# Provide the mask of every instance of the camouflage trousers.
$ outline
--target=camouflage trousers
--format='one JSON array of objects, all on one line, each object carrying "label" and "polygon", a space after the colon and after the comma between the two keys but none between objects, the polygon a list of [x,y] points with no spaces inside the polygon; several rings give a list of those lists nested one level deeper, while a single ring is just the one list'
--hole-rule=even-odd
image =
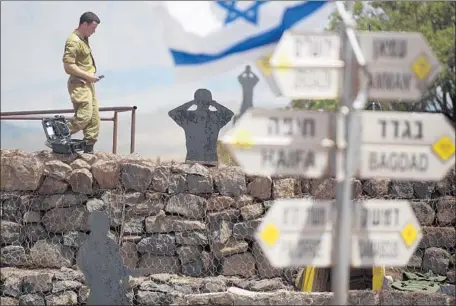
[{"label": "camouflage trousers", "polygon": [[74,117],[67,122],[72,135],[82,130],[84,137],[88,144],[93,144],[97,141],[101,124],[99,113],[98,101],[96,97],[94,84],[92,83],[73,82],[69,79],[68,86],[68,90],[75,113]]}]

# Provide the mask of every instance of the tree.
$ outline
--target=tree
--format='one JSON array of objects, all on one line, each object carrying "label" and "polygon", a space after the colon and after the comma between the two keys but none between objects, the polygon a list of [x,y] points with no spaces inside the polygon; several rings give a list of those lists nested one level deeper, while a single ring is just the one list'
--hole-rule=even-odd
[{"label": "tree", "polygon": [[[411,1],[382,2],[378,1],[356,1],[353,10],[353,15],[357,23],[357,30],[386,31],[408,31],[421,32],[435,53],[444,68],[435,82],[418,102],[413,104],[408,104],[397,102],[383,106],[387,109],[410,111],[424,111],[441,112],[456,126],[456,71],[455,58],[456,2],[444,1],[435,2]],[[336,12],[331,16],[328,30],[337,30],[340,20],[340,15]]]}]

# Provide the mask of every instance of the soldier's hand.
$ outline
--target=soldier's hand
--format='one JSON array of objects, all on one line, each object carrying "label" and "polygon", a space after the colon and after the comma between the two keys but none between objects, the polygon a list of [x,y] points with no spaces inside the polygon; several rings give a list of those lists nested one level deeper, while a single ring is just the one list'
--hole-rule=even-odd
[{"label": "soldier's hand", "polygon": [[86,77],[87,82],[92,83],[94,83],[100,80],[100,78],[94,75],[90,75]]}]

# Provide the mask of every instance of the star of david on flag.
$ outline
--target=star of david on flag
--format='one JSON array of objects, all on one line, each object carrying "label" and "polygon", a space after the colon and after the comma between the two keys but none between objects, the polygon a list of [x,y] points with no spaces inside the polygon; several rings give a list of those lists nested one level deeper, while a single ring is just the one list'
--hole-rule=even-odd
[{"label": "star of david on flag", "polygon": [[314,31],[325,26],[331,13],[335,10],[335,1],[212,1],[210,5],[213,15],[219,19],[222,25],[219,30],[203,37],[188,32],[174,19],[168,14],[161,14],[164,22],[164,39],[173,60],[175,74],[177,81],[190,81],[223,73],[254,60],[271,53],[284,32],[291,29],[295,30]]},{"label": "star of david on flag", "polygon": [[228,13],[224,22],[225,25],[236,20],[238,18],[243,18],[247,21],[252,23],[256,25],[258,22],[258,12],[260,7],[269,1],[256,1],[252,4],[245,10],[243,10],[237,7],[237,1],[215,1],[219,6],[227,10]]}]

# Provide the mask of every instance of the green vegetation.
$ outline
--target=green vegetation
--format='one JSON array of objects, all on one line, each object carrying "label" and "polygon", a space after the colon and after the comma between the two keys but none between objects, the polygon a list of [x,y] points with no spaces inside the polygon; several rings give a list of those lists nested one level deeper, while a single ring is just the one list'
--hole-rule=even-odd
[{"label": "green vegetation", "polygon": [[226,149],[224,145],[219,141],[217,141],[217,148],[218,160],[219,164],[231,165],[232,166],[237,166],[237,163],[230,152]]},{"label": "green vegetation", "polygon": [[[353,14],[356,20],[358,30],[367,31],[370,26],[371,31],[408,31],[421,32],[439,59],[444,71],[440,74],[438,80],[429,89],[422,99],[413,104],[408,104],[397,102],[382,106],[387,110],[410,111],[417,111],[440,110],[456,125],[456,76],[455,53],[456,11],[456,3],[448,1],[431,2],[417,1],[397,1],[393,2],[367,1],[355,1]],[[291,103],[294,108],[315,109],[320,108],[321,102],[298,100]],[[331,16],[328,31],[337,30],[340,18],[337,12]],[[335,102],[324,104],[326,110],[335,108]]]}]

